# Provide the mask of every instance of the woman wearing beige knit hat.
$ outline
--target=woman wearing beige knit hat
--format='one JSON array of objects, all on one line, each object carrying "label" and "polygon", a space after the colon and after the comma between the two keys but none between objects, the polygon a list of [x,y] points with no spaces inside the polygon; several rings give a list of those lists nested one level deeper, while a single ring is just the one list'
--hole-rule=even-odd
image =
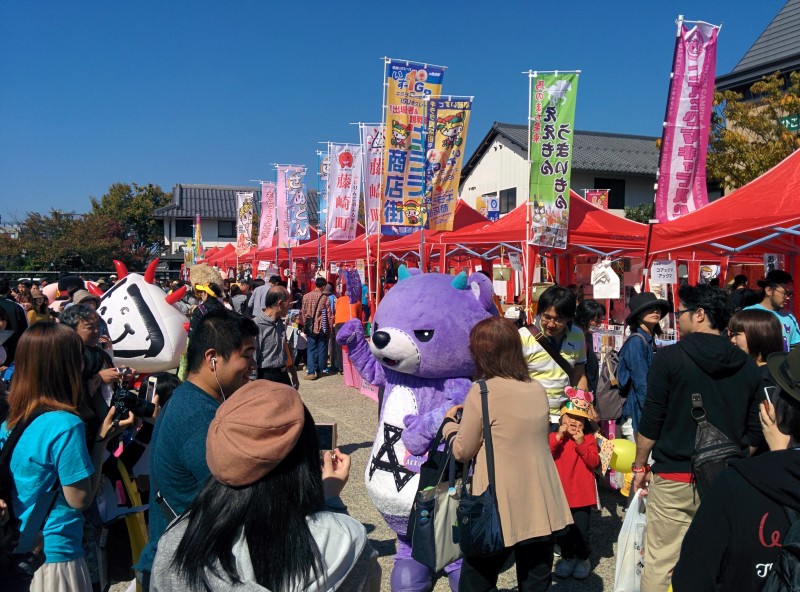
[{"label": "woman wearing beige knit hat", "polygon": [[364,526],[348,516],[339,496],[349,476],[350,458],[339,451],[325,452],[322,470],[314,420],[293,387],[259,379],[243,387],[220,406],[207,434],[206,457],[212,476],[188,510],[161,537],[151,576],[150,590],[301,591],[321,591],[340,589],[379,590],[380,574],[375,552],[368,543]]}]

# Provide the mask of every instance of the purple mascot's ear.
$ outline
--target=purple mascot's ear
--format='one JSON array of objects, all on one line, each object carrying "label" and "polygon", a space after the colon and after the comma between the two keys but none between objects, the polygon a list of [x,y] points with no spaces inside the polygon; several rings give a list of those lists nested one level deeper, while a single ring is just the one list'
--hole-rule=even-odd
[{"label": "purple mascot's ear", "polygon": [[495,315],[499,314],[493,300],[493,286],[491,280],[481,273],[474,273],[468,278],[468,283],[475,297],[486,311],[490,312]]}]

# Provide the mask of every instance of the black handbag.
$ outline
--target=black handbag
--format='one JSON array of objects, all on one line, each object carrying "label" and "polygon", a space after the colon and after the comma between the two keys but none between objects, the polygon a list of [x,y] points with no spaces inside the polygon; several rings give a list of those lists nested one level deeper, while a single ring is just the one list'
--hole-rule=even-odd
[{"label": "black handbag", "polygon": [[484,444],[486,448],[486,455],[489,483],[486,491],[476,496],[467,492],[465,478],[462,482],[462,490],[457,513],[459,528],[459,542],[464,555],[468,557],[488,557],[497,554],[505,548],[495,492],[495,472],[492,439],[488,411],[488,389],[484,380],[479,380],[483,420]]}]

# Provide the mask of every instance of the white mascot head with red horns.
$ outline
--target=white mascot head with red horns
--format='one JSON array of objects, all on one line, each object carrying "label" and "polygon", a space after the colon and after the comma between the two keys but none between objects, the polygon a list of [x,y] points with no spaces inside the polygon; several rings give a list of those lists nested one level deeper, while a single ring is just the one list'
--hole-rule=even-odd
[{"label": "white mascot head with red horns", "polygon": [[114,363],[120,366],[129,366],[142,373],[151,373],[177,368],[187,343],[186,317],[172,305],[182,298],[186,291],[185,286],[167,296],[159,286],[153,284],[158,258],[149,263],[144,276],[129,272],[121,261],[114,261],[118,279],[112,288],[103,293],[90,283],[89,290],[101,298],[98,312],[107,325],[114,352]]}]

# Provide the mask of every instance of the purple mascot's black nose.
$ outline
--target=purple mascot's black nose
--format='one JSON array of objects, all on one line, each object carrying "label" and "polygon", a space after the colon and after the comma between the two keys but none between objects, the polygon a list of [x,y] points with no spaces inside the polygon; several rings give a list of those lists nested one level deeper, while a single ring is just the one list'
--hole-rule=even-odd
[{"label": "purple mascot's black nose", "polygon": [[372,336],[372,343],[376,345],[380,349],[382,349],[388,345],[391,339],[390,334],[384,331],[376,331]]}]

